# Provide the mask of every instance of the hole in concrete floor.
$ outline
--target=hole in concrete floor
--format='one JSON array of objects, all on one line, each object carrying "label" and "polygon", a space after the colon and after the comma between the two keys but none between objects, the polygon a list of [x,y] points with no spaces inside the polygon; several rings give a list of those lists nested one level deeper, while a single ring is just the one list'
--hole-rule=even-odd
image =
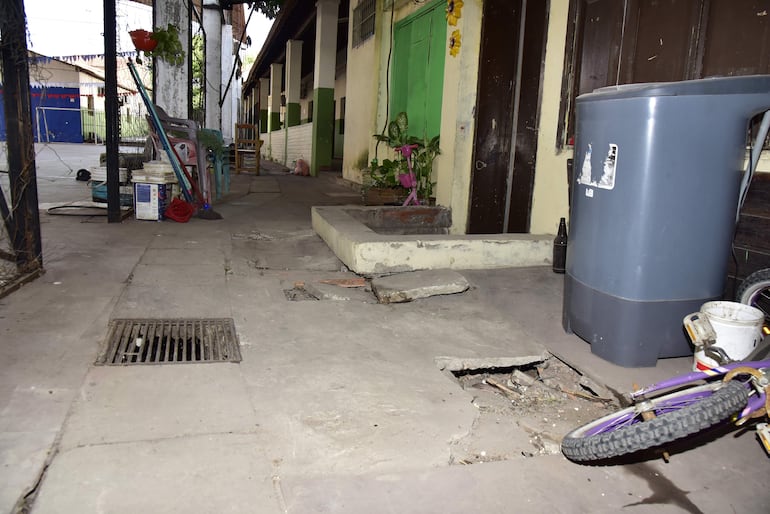
[{"label": "hole in concrete floor", "polygon": [[292,289],[285,289],[283,290],[287,300],[292,301],[317,301],[320,299],[308,291],[302,286],[295,285]]},{"label": "hole in concrete floor", "polygon": [[570,430],[617,409],[619,405],[617,394],[587,377],[554,356],[541,361],[520,366],[484,368],[451,372],[459,385],[473,396],[473,405],[479,410],[479,417],[468,435],[453,445],[450,463],[467,464],[559,453],[560,440]]},{"label": "hole in concrete floor", "polygon": [[233,318],[219,318],[217,319],[114,319],[110,321],[102,352],[96,361],[97,365],[177,364],[182,363],[217,362],[241,362],[241,356]]}]

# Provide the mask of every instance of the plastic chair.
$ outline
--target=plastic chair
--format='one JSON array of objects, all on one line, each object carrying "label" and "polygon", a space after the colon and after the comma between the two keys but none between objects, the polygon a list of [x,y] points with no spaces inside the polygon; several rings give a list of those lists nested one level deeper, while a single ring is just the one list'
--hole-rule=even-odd
[{"label": "plastic chair", "polygon": [[[198,174],[198,182],[202,193],[206,202],[210,204],[211,198],[207,169],[207,150],[199,144],[198,137],[199,124],[192,120],[171,117],[159,106],[155,105],[159,120],[172,146],[179,149],[179,145],[183,143],[187,145],[187,155],[179,155],[185,166],[195,166]],[[154,133],[152,121],[148,118],[148,123],[157,155],[163,152],[158,135]]]},{"label": "plastic chair", "polygon": [[215,197],[218,199],[224,194],[229,193],[230,187],[230,172],[229,159],[227,159],[227,154],[224,149],[224,141],[220,131],[212,129],[201,129],[201,133],[205,133],[217,139],[219,143],[219,147],[223,149],[221,154],[218,154],[213,151],[208,152],[208,158],[212,165],[214,176]]}]

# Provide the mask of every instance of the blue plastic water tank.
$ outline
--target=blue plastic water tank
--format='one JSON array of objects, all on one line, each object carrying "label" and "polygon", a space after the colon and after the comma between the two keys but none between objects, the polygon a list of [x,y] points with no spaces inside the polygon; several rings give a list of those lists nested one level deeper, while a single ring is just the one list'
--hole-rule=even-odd
[{"label": "blue plastic water tank", "polygon": [[567,253],[563,315],[563,326],[590,343],[592,352],[609,361],[627,367],[654,366],[658,358],[684,356],[693,352],[682,326],[682,318],[723,293],[746,150],[748,120],[770,108],[770,75],[705,79],[673,83],[635,84],[604,88],[578,97],[576,105],[576,132],[569,243]]}]

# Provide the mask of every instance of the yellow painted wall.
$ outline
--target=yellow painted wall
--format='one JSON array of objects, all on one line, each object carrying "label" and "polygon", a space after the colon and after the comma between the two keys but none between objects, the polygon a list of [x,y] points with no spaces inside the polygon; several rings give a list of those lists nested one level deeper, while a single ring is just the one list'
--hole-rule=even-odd
[{"label": "yellow painted wall", "polygon": [[[356,48],[348,47],[346,106],[347,106],[343,166],[343,175],[346,179],[360,183],[362,179],[361,171],[369,166],[372,159],[381,160],[394,157],[391,149],[382,143],[378,145],[372,135],[382,133],[393,113],[389,113],[388,97],[389,72],[388,60],[393,58],[389,54],[392,41],[392,29],[396,23],[423,7],[424,3],[417,4],[412,0],[378,0],[377,7],[375,35]],[[348,39],[352,44],[352,23]],[[470,4],[481,0],[470,0]],[[350,19],[353,17],[351,4]]]},{"label": "yellow painted wall", "polygon": [[337,78],[335,80],[335,86],[334,99],[336,103],[335,106],[335,120],[340,118],[341,110],[341,98],[346,97],[347,91],[347,76],[346,71],[338,74]]},{"label": "yellow painted wall", "polygon": [[[460,31],[461,45],[459,54],[454,58],[449,54],[448,41],[445,68],[441,133],[441,154],[435,164],[436,191],[437,203],[451,208],[453,223],[451,231],[454,235],[464,233],[468,222],[474,133],[474,113],[478,75],[478,56],[480,50],[483,0],[466,0],[457,26],[448,26],[447,39],[456,30]],[[554,233],[559,217],[567,215],[566,159],[572,156],[571,150],[556,152],[556,133],[561,95],[561,84],[569,0],[551,0],[551,6],[544,72],[537,163],[533,200],[531,233]],[[400,9],[397,1],[396,21],[416,11],[416,6],[408,1]],[[378,122],[382,125],[385,121],[384,88],[380,92]],[[388,49],[383,44],[385,56],[381,62],[386,62]]]},{"label": "yellow painted wall", "polygon": [[[474,130],[474,114],[478,76],[478,58],[481,36],[482,0],[466,0],[457,26],[447,26],[447,53],[445,63],[445,69],[441,131],[441,155],[436,161],[434,172],[437,180],[436,193],[437,204],[452,208],[452,222],[451,233],[457,234],[465,233],[468,217]],[[448,42],[455,30],[459,30],[461,37],[460,51],[455,58],[449,54]]]},{"label": "yellow painted wall", "polygon": [[[344,95],[346,99],[345,141],[343,153],[343,178],[361,184],[361,171],[368,166],[370,159],[370,144],[376,131],[376,117],[379,82],[379,56],[382,45],[384,18],[382,11],[382,0],[378,0],[377,7],[375,34],[356,48],[352,48],[352,22],[349,26],[346,85]],[[352,1],[348,18],[353,20],[353,10],[354,6]]]},{"label": "yellow painted wall", "polygon": [[558,227],[559,217],[568,217],[568,195],[566,163],[573,153],[570,147],[560,152],[556,152],[557,130],[561,92],[569,0],[551,0],[543,81],[535,180],[531,216],[531,233],[555,233]]}]

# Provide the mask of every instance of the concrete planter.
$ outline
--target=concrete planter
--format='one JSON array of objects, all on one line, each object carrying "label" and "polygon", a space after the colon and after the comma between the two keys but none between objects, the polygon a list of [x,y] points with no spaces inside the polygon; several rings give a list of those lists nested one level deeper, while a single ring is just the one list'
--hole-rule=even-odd
[{"label": "concrete planter", "polygon": [[369,206],[380,205],[401,205],[406,199],[408,195],[408,191],[403,188],[392,188],[370,187],[362,190],[364,204]]}]

